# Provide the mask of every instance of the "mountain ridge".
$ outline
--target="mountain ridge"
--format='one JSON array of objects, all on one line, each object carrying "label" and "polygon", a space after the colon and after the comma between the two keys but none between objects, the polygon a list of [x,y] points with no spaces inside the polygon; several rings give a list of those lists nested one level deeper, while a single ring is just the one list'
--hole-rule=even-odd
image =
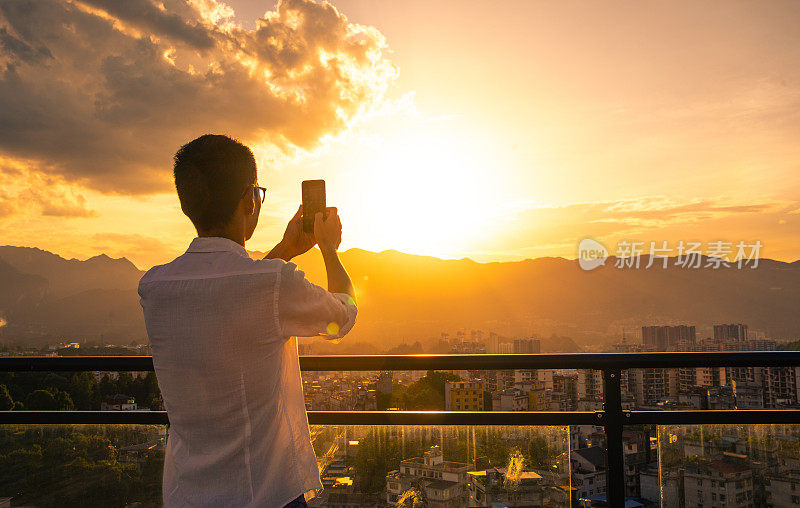
[{"label": "mountain ridge", "polygon": [[[352,332],[352,340],[389,345],[438,336],[441,332],[472,328],[494,331],[506,336],[569,336],[584,344],[615,340],[622,332],[648,324],[692,323],[697,325],[699,337],[708,332],[712,323],[743,322],[774,337],[800,338],[800,317],[795,310],[800,299],[800,263],[761,259],[758,269],[691,269],[676,267],[672,257],[666,270],[659,264],[644,270],[649,257],[640,258],[641,269],[616,269],[614,256],[604,266],[588,272],[580,270],[576,260],[559,257],[480,263],[468,258],[446,259],[400,252],[390,249],[378,253],[354,247],[339,253],[355,284],[359,303],[359,322]],[[145,341],[145,334],[136,289],[143,271],[125,258],[112,258],[102,253],[84,260],[69,259],[36,247],[0,247],[0,314],[9,324],[0,330],[1,339],[68,335],[77,339],[82,337]],[[311,281],[326,287],[325,268],[317,249],[292,259]],[[264,253],[252,251],[253,257],[263,257]]]}]

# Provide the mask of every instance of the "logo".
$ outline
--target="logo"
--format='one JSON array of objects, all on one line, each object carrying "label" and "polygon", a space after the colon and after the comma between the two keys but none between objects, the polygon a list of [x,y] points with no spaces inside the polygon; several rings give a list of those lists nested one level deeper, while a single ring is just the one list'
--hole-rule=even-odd
[{"label": "logo", "polygon": [[578,250],[578,260],[580,268],[586,271],[592,270],[600,266],[604,266],[607,258],[609,257],[608,251],[602,243],[590,238],[585,238],[579,243]]}]

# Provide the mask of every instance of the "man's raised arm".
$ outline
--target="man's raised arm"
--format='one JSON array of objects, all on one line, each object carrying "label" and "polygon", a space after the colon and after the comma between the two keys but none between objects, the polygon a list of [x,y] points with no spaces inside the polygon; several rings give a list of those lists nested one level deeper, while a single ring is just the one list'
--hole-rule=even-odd
[{"label": "man's raised arm", "polygon": [[328,286],[328,291],[332,293],[343,293],[349,295],[355,304],[355,291],[349,276],[339,259],[337,250],[341,240],[342,225],[335,207],[328,207],[328,219],[323,219],[321,212],[316,213],[314,229],[316,239],[326,267]]}]

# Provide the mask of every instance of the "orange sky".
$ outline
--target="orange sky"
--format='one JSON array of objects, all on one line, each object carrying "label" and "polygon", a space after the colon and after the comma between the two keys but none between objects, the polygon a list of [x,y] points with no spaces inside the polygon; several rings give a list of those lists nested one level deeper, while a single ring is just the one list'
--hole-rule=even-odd
[{"label": "orange sky", "polygon": [[593,236],[612,249],[618,240],[763,242],[762,256],[791,261],[800,258],[800,15],[798,2],[511,2],[354,0],[334,2],[336,9],[304,0],[275,2],[184,0],[132,0],[112,12],[101,0],[42,0],[33,14],[18,8],[22,0],[0,3],[0,27],[7,29],[0,43],[0,157],[0,244],[35,246],[80,259],[102,252],[131,258],[142,269],[181,254],[195,232],[181,214],[170,181],[170,157],[179,144],[205,132],[224,132],[252,145],[259,161],[259,181],[269,189],[259,228],[247,248],[265,250],[279,240],[284,224],[299,203],[301,179],[326,178],[329,203],[338,207],[344,224],[343,248],[386,249],[484,261],[544,256],[574,257],[579,239]]}]

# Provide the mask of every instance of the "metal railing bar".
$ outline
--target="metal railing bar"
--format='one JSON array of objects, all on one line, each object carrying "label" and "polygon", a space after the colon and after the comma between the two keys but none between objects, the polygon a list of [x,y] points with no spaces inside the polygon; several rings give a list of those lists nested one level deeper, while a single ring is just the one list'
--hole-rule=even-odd
[{"label": "metal railing bar", "polygon": [[556,426],[579,425],[598,425],[599,419],[596,412],[524,412],[520,411],[502,412],[485,411],[481,412],[404,411],[308,411],[309,423],[313,425],[472,425],[479,426],[494,425],[517,426]]},{"label": "metal railing bar", "polygon": [[[472,354],[419,355],[316,355],[299,357],[301,369],[305,371],[370,371],[393,370],[478,370],[529,369],[593,369],[597,370],[647,368],[712,367],[775,367],[800,366],[800,351],[765,351],[761,352],[695,352],[607,353],[533,354],[514,354],[492,355]],[[65,356],[61,357],[0,357],[0,371],[153,371],[153,365],[151,356]]]},{"label": "metal railing bar", "polygon": [[[307,411],[309,423],[313,425],[472,425],[547,426],[588,425],[611,426],[605,412],[527,412],[523,411],[501,412],[384,411]],[[800,409],[781,410],[715,410],[693,411],[623,411],[623,426],[638,425],[749,424],[800,424]],[[0,411],[0,424],[168,424],[167,412],[163,411]]]},{"label": "metal railing bar", "polygon": [[703,410],[681,411],[636,411],[624,412],[624,425],[674,425],[729,424],[800,424],[800,410],[794,409],[766,409],[764,410]]},{"label": "metal railing bar", "polygon": [[148,424],[168,424],[169,422],[166,411],[0,411],[0,424]]},{"label": "metal railing bar", "polygon": [[387,370],[490,370],[517,369],[592,369],[597,370],[647,368],[705,367],[800,366],[800,351],[769,351],[765,352],[702,352],[612,353],[528,354],[489,355],[473,354],[433,355],[340,355],[331,356],[315,355],[300,357],[301,369],[307,371],[364,371]]},{"label": "metal railing bar", "polygon": [[[599,420],[596,412],[455,412],[433,411],[307,411],[309,423],[313,425],[464,425],[557,426],[598,424]],[[0,424],[169,424],[166,411],[0,411]]]}]

